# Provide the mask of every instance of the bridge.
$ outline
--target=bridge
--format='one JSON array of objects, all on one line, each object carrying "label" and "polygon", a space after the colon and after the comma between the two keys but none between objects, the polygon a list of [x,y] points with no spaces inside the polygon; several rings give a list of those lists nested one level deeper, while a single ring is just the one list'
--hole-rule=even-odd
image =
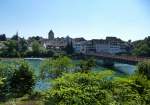
[{"label": "bridge", "polygon": [[97,59],[101,59],[106,61],[109,62],[116,62],[129,64],[133,64],[134,65],[138,63],[139,62],[146,60],[150,60],[150,58],[142,57],[133,56],[119,55],[106,54],[102,53],[88,53],[84,55],[89,56],[91,56]]}]

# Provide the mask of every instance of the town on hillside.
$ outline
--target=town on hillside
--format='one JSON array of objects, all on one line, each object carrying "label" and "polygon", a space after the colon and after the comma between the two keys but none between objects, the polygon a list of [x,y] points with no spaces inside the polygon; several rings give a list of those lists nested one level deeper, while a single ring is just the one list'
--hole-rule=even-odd
[{"label": "town on hillside", "polygon": [[[33,37],[29,37],[26,41],[27,43],[28,50],[32,50],[32,46],[33,40],[37,40],[45,49],[52,49],[56,51],[63,51],[69,44],[72,47],[75,53],[81,53],[85,54],[90,53],[95,53],[110,54],[114,54],[127,53],[131,52],[132,48],[133,48],[132,44],[130,40],[126,42],[126,41],[121,40],[120,38],[114,37],[106,37],[106,39],[98,39],[86,40],[86,39],[82,37],[78,38],[72,38],[68,36],[67,37],[63,37],[59,38],[59,37],[56,38],[54,33],[51,29],[50,32],[48,34],[48,38],[38,37],[40,36]],[[0,49],[2,49],[6,47],[4,43],[5,41],[14,39],[19,40],[23,39],[25,40],[24,38],[19,37],[18,33],[11,38],[6,38],[6,36],[5,34],[1,34],[0,37]]]}]

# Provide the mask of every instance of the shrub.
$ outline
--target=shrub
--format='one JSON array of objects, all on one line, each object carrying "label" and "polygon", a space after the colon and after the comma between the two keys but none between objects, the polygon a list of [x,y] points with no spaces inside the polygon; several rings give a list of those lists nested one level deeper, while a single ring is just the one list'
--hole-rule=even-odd
[{"label": "shrub", "polygon": [[148,60],[146,61],[140,62],[138,65],[138,74],[146,76],[149,80],[150,78],[150,61]]},{"label": "shrub", "polygon": [[9,98],[10,92],[10,87],[9,83],[11,83],[9,81],[13,74],[15,70],[14,65],[10,64],[8,64],[0,63],[0,100],[4,100],[3,101]]},{"label": "shrub", "polygon": [[31,92],[33,88],[33,87],[35,84],[35,78],[31,68],[30,67],[26,62],[23,61],[19,63],[16,67],[16,69],[14,73],[13,74],[12,78],[10,78],[10,86],[12,94],[14,97],[20,97],[26,94]]},{"label": "shrub", "polygon": [[95,59],[91,58],[84,60],[81,61],[79,67],[80,65],[81,70],[80,71],[85,73],[89,72],[92,68],[96,66],[96,62]]},{"label": "shrub", "polygon": [[109,80],[105,80],[103,79],[113,74],[110,72],[103,72],[105,73],[98,74],[92,73],[90,74],[86,73],[88,74],[83,73],[67,74],[60,78],[55,80],[53,87],[49,91],[46,96],[45,101],[45,105],[107,105],[112,104],[116,101],[113,100],[111,89],[110,91],[111,86],[111,82]]},{"label": "shrub", "polygon": [[66,72],[70,72],[72,67],[73,67],[73,65],[72,61],[69,57],[65,56],[59,56],[59,57],[43,61],[42,65],[41,66],[41,72],[40,70],[41,73],[40,74],[42,78],[45,78],[46,75],[51,76],[49,77],[56,78],[62,76],[62,74]]},{"label": "shrub", "polygon": [[112,74],[112,72],[104,71],[103,72],[97,73],[82,73],[66,74],[60,78],[56,79],[53,84],[51,89],[47,92],[45,99],[45,105],[149,105],[150,103],[150,81],[145,78],[144,77],[139,75],[135,75],[130,77],[129,76],[124,78],[122,77],[117,77],[110,78]]}]

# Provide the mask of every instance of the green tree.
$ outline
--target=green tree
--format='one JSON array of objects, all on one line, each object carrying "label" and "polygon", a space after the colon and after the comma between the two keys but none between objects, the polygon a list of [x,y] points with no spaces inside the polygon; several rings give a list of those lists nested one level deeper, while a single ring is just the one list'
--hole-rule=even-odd
[{"label": "green tree", "polygon": [[72,41],[70,44],[69,42],[65,48],[65,50],[67,54],[73,54],[74,53],[74,49],[72,43]]},{"label": "green tree", "polygon": [[87,74],[81,73],[67,74],[60,78],[56,79],[53,85],[53,86],[48,92],[45,99],[45,105],[113,105],[115,101],[112,96],[112,93],[110,89],[111,85],[111,82],[107,80],[103,80],[104,78],[109,76],[113,74],[110,72],[104,72],[100,74],[93,74],[95,73]]},{"label": "green tree", "polygon": [[14,73],[13,74],[12,78],[10,78],[10,85],[11,91],[14,97],[18,97],[22,96],[31,92],[35,84],[35,77],[33,73],[33,71],[30,67],[29,64],[23,61],[20,62],[20,63],[16,65],[16,69]]},{"label": "green tree", "polygon": [[141,40],[133,42],[134,47],[133,52],[132,50],[133,55],[140,56],[149,57],[150,55],[150,37],[147,37],[143,40]]},{"label": "green tree", "polygon": [[2,50],[2,56],[5,57],[18,57],[19,55],[18,49],[18,45],[17,41],[13,40],[8,40],[10,41],[6,41],[4,44],[5,46]]},{"label": "green tree", "polygon": [[133,50],[133,54],[139,56],[150,56],[150,47],[145,43],[143,44],[142,42],[140,46],[139,44],[139,47],[138,47]]},{"label": "green tree", "polygon": [[149,80],[150,78],[150,61],[148,60],[146,61],[140,62],[138,65],[138,74],[146,76]]},{"label": "green tree", "polygon": [[81,69],[80,71],[83,72],[87,73],[87,72],[91,71],[92,68],[96,66],[96,62],[95,59],[91,58],[84,60],[81,61],[79,65]]},{"label": "green tree", "polygon": [[60,78],[56,79],[53,84],[51,89],[47,92],[45,99],[45,105],[149,105],[150,101],[150,81],[146,78],[140,75],[136,75],[124,77],[115,77],[111,78],[111,79],[109,78],[113,76],[111,71],[102,71],[104,72],[96,73],[82,73],[66,74]]},{"label": "green tree", "polygon": [[40,46],[41,47],[39,42],[34,40],[32,44],[32,51],[35,56],[39,56],[41,52]]},{"label": "green tree", "polygon": [[40,45],[37,41],[33,41],[32,46],[33,53],[34,52],[40,52]]},{"label": "green tree", "polygon": [[136,83],[136,79],[130,78],[129,77],[125,78],[119,77],[118,79],[118,77],[114,79],[113,82],[113,86],[112,91],[114,99],[115,101],[116,99],[116,105],[146,105],[141,103],[143,103],[141,95],[137,92],[139,91],[137,90],[140,85],[137,85]]},{"label": "green tree", "polygon": [[52,61],[54,61],[50,58],[51,59],[47,59],[42,62],[40,66],[40,78],[45,79],[47,75],[51,73],[52,67]]},{"label": "green tree", "polygon": [[21,56],[25,56],[26,54],[27,49],[28,51],[28,43],[27,42],[24,38],[20,38],[18,42],[19,43],[18,46],[18,50]]},{"label": "green tree", "polygon": [[15,34],[17,35],[12,36],[11,40],[15,40],[18,41],[19,39],[18,33]]},{"label": "green tree", "polygon": [[8,97],[9,99],[10,91],[10,87],[9,83],[11,83],[9,81],[13,74],[15,70],[15,66],[12,64],[8,64],[0,63],[0,101],[3,100],[7,99]]},{"label": "green tree", "polygon": [[0,37],[0,41],[6,41],[7,39],[5,34],[1,34]]},{"label": "green tree", "polygon": [[59,57],[47,60],[44,61],[41,66],[41,75],[43,79],[46,74],[49,75],[51,75],[51,77],[56,78],[62,76],[62,74],[66,72],[70,72],[73,66],[72,60],[69,58],[65,56],[59,56]]}]

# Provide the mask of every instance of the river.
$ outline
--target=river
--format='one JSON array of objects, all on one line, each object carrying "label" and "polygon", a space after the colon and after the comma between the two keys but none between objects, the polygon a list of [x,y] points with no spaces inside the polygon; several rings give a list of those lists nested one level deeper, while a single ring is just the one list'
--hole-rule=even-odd
[{"label": "river", "polygon": [[[117,75],[129,75],[134,73],[136,69],[136,67],[137,66],[133,65],[118,63],[117,62],[114,64],[114,68]],[[38,76],[40,72],[40,67],[42,60],[43,59],[25,59],[32,67],[35,71],[35,74]],[[38,90],[42,91],[48,89],[50,86],[50,82],[45,82],[48,80],[39,80],[36,84],[35,89]],[[98,66],[94,67],[92,71],[94,72],[98,72],[106,70],[110,69],[109,68],[105,68],[101,66],[96,65]],[[9,63],[13,61],[11,60],[12,61],[8,60],[4,60],[6,61],[1,60],[1,62]],[[75,62],[77,62],[76,60]]]}]

